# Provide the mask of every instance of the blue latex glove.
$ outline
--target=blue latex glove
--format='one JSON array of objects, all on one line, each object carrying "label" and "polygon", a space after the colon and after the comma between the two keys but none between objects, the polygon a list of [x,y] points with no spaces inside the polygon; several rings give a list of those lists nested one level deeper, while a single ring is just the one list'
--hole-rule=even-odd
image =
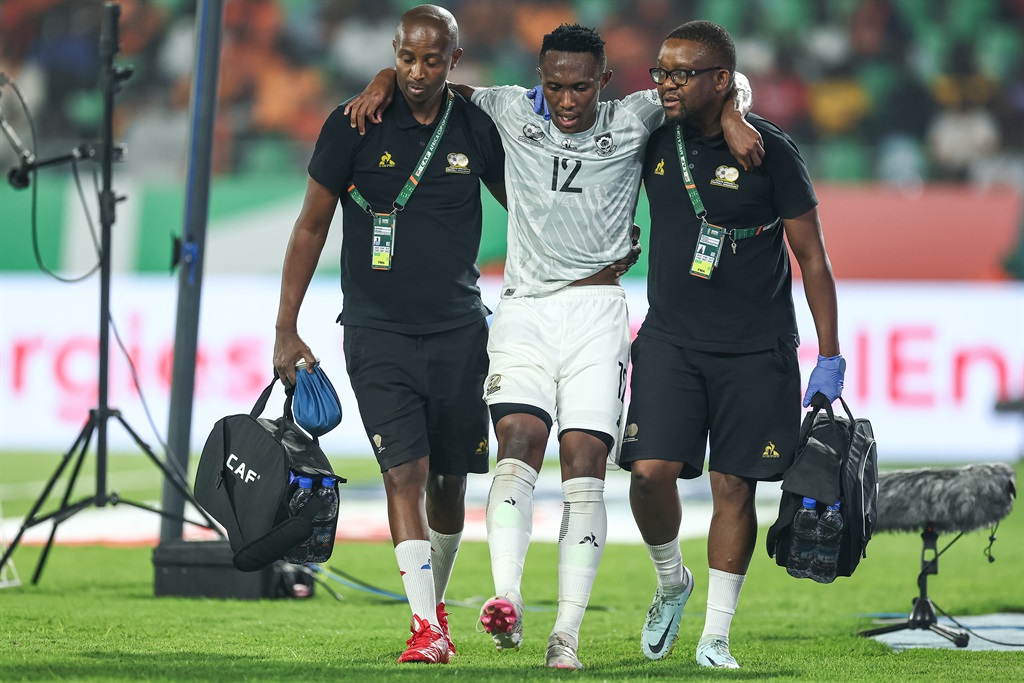
[{"label": "blue latex glove", "polygon": [[810,376],[807,389],[803,401],[803,407],[808,408],[815,393],[820,392],[827,398],[830,403],[841,396],[844,384],[844,376],[846,368],[846,360],[840,355],[829,357],[824,357],[819,355],[816,366]]},{"label": "blue latex glove", "polygon": [[526,92],[526,97],[532,101],[534,112],[539,115],[542,115],[544,120],[549,121],[551,117],[550,112],[543,94],[542,86],[538,85]]}]

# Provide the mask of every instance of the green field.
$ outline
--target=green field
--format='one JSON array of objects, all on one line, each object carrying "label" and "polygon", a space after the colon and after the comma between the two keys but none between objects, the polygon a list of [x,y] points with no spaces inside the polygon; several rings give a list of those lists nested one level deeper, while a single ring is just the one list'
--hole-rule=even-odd
[{"label": "green field", "polygon": [[[665,662],[647,662],[639,653],[638,636],[654,585],[653,572],[641,546],[610,545],[606,551],[582,633],[580,656],[587,668],[579,673],[543,669],[543,647],[554,620],[556,545],[534,543],[527,563],[524,588],[528,603],[522,652],[496,654],[488,637],[475,631],[477,605],[490,594],[490,572],[485,544],[464,544],[447,597],[473,606],[451,607],[450,623],[460,654],[449,667],[395,665],[407,637],[408,606],[335,584],[345,599],[336,602],[322,587],[311,600],[249,602],[154,597],[151,548],[54,547],[39,585],[0,589],[0,677],[4,680],[289,681],[350,681],[431,680],[452,677],[475,681],[551,680],[572,677],[582,680],[636,681],[716,678],[825,681],[1024,680],[1024,656],[1019,652],[983,652],[930,649],[897,652],[856,634],[872,624],[872,613],[908,613],[920,562],[920,540],[913,534],[879,534],[854,577],[827,586],[791,579],[764,554],[762,531],[732,630],[732,651],[744,668],[735,672],[703,670],[693,663],[693,648],[702,629],[707,577],[704,541],[684,541],[684,558],[698,581],[682,623],[679,647]],[[939,606],[955,616],[1024,611],[1024,515],[1017,509],[1000,526],[991,564],[986,561],[987,530],[964,536],[941,558],[939,575],[930,578],[930,595]],[[330,565],[392,592],[403,590],[389,543],[338,544]],[[0,455],[0,483],[6,516],[28,508],[54,463],[53,457]],[[112,489],[125,480],[141,481],[153,467],[142,457],[111,458]],[[370,486],[378,478],[371,462],[335,461],[339,473]],[[22,545],[12,558],[27,584],[40,548]],[[156,476],[150,490],[156,495],[159,483]]]}]

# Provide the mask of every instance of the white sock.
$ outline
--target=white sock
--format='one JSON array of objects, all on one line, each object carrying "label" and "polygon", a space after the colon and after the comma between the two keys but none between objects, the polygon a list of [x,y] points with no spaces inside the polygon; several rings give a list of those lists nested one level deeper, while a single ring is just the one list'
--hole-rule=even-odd
[{"label": "white sock", "polygon": [[462,532],[454,534],[442,534],[430,529],[429,534],[431,549],[431,561],[434,583],[435,597],[438,603],[443,602],[462,537]]},{"label": "white sock", "polygon": [[675,593],[686,589],[685,576],[679,543],[678,537],[667,543],[659,545],[645,544],[656,571],[658,587],[670,593]]},{"label": "white sock", "polygon": [[415,617],[426,620],[432,625],[439,627],[436,614],[436,602],[434,594],[434,583],[430,560],[431,553],[430,542],[426,540],[408,540],[395,545],[395,552],[409,604]]},{"label": "white sock", "polygon": [[506,457],[497,463],[488,498],[486,513],[487,538],[491,559],[492,573],[496,595],[512,594],[521,601],[521,583],[524,564],[532,533],[533,519],[534,489],[538,475],[537,471],[522,461]]},{"label": "white sock", "polygon": [[562,525],[559,540],[559,573],[558,610],[552,633],[563,632],[577,639],[607,538],[607,517],[604,499],[604,481],[596,478],[582,477],[568,480],[562,483],[564,502]]},{"label": "white sock", "polygon": [[746,575],[734,574],[709,568],[709,575],[706,619],[702,637],[712,635],[721,637],[728,641],[731,622],[736,610],[740,594]]}]

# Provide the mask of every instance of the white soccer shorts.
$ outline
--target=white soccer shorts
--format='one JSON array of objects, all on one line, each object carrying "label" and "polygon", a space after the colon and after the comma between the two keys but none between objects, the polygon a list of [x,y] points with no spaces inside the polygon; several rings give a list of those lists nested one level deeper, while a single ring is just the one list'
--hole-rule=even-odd
[{"label": "white soccer shorts", "polygon": [[587,429],[609,434],[618,442],[627,380],[630,338],[626,300],[621,286],[568,286],[550,295],[501,300],[491,326],[488,345],[489,373],[484,389],[484,398],[489,405],[508,403],[528,404],[544,410],[558,425],[559,434],[568,429]]}]

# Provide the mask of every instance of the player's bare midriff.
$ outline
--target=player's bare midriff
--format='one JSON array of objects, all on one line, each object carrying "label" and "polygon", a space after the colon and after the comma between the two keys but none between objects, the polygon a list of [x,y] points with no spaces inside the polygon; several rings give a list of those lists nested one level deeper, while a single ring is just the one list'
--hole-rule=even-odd
[{"label": "player's bare midriff", "polygon": [[619,275],[612,270],[610,266],[606,266],[604,269],[588,277],[572,282],[569,286],[611,285],[619,285]]}]

